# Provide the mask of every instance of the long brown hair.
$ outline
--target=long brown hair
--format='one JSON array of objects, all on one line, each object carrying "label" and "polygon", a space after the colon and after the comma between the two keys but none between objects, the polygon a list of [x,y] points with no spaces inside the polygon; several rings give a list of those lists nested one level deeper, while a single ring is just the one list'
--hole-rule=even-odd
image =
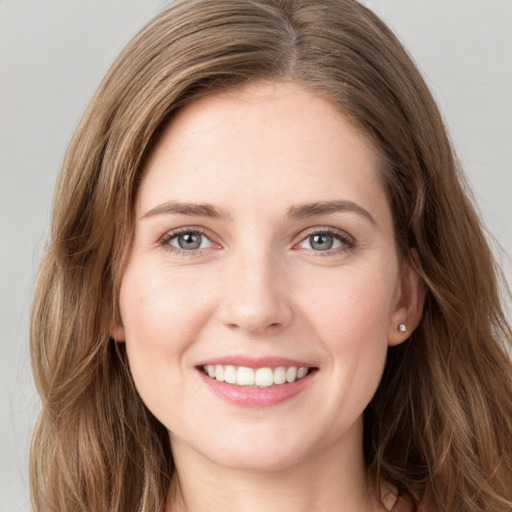
[{"label": "long brown hair", "polygon": [[333,102],[375,142],[381,153],[383,179],[393,212],[397,242],[403,257],[411,261],[425,282],[426,304],[422,321],[407,343],[390,349],[382,382],[364,416],[364,450],[369,478],[376,490],[383,479],[410,493],[428,511],[509,511],[512,506],[512,366],[507,352],[512,336],[500,304],[498,271],[450,145],[441,116],[419,72],[392,32],[371,12],[353,0],[189,0],[176,3],[153,20],[128,45],[105,78],[79,126],[67,152],[55,198],[49,242],[40,272],[32,314],[31,344],[34,373],[43,406],[32,443],[31,476],[33,502],[36,511],[162,511],[173,470],[168,433],[143,404],[134,387],[123,346],[110,338],[111,327],[117,318],[117,291],[133,229],[133,206],[143,161],[160,129],[178,109],[200,97],[255,80],[290,80]]}]

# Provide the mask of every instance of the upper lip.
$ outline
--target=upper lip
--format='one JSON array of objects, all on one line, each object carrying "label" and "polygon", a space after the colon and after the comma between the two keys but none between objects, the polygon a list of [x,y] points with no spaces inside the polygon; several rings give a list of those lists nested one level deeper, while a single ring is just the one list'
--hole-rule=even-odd
[{"label": "upper lip", "polygon": [[283,357],[276,357],[272,356],[258,357],[235,355],[225,356],[208,359],[200,362],[197,366],[200,367],[211,365],[230,365],[240,367],[258,368],[267,367],[273,368],[282,367],[304,367],[308,368],[315,367],[315,365],[304,361]]}]

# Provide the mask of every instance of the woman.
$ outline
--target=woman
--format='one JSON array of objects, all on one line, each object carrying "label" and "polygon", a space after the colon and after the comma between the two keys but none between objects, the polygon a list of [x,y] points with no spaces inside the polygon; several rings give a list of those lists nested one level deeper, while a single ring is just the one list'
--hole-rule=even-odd
[{"label": "woman", "polygon": [[497,270],[457,166],[439,112],[420,75],[395,37],[375,15],[354,1],[192,0],[178,3],[154,19],[125,49],[98,90],[69,148],[56,195],[50,242],[42,266],[33,313],[32,346],[35,372],[43,406],[32,449],[33,500],[36,510],[275,510],[388,510],[457,511],[510,510],[512,465],[509,441],[512,430],[512,370],[507,350],[512,336],[500,305]]}]

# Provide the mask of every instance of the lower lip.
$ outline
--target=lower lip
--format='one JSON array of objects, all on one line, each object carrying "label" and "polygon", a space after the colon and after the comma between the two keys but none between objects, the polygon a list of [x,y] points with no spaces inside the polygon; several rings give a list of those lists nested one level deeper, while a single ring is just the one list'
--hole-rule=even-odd
[{"label": "lower lip", "polygon": [[255,407],[267,407],[279,404],[293,397],[301,392],[311,383],[316,371],[311,372],[301,379],[292,383],[271,386],[262,388],[250,386],[238,386],[213,379],[199,371],[201,377],[208,387],[215,395],[232,404],[240,406]]}]

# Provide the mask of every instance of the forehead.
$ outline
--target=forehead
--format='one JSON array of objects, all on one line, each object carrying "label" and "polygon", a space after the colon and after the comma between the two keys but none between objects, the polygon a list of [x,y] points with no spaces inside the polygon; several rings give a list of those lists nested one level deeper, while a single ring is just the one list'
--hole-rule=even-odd
[{"label": "forehead", "polygon": [[316,195],[323,200],[337,199],[344,193],[364,197],[369,203],[382,191],[378,170],[378,153],[370,140],[332,103],[292,83],[255,83],[241,89],[229,91],[199,99],[180,111],[164,129],[147,160],[139,196],[140,207],[149,207],[148,202],[168,201],[169,195],[180,194],[178,199],[194,201],[229,200],[243,195],[246,201],[268,199],[282,200],[284,195],[299,202],[314,200]]}]

